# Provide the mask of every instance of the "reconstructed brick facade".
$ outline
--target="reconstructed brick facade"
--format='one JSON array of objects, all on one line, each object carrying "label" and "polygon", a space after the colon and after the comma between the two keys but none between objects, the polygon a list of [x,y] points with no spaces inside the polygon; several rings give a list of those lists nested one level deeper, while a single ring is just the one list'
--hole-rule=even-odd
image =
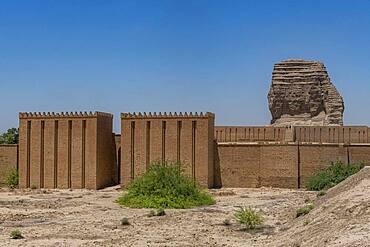
[{"label": "reconstructed brick facade", "polygon": [[340,161],[346,164],[351,163],[363,163],[370,166],[370,144],[313,144],[307,143],[303,144],[293,143],[241,143],[230,142],[228,143],[219,143],[216,154],[216,162],[215,166],[220,168],[220,172],[215,174],[216,187],[255,187],[266,186],[292,188],[303,187],[305,180],[315,172],[329,166],[331,162]]},{"label": "reconstructed brick facade", "polygon": [[205,187],[254,187],[267,186],[293,188],[302,187],[305,180],[315,172],[328,166],[333,162],[339,160],[347,164],[360,162],[370,166],[370,128],[363,126],[301,126],[287,127],[255,126],[214,126],[215,115],[211,113],[201,114],[178,113],[142,114],[121,113],[121,135],[112,134],[112,114],[97,112],[95,113],[20,113],[20,145],[0,145],[0,184],[4,179],[6,174],[10,169],[18,167],[20,178],[20,187],[63,188],[82,188],[97,189],[120,183],[125,187],[133,178],[143,175],[151,161],[181,161],[187,174]]},{"label": "reconstructed brick facade", "polygon": [[294,127],[294,134],[296,138],[296,141],[303,142],[308,142],[331,143],[370,143],[370,129],[366,126],[301,126],[299,127]]},{"label": "reconstructed brick facade", "polygon": [[1,144],[0,147],[0,186],[5,184],[5,179],[9,172],[14,169],[18,169],[18,145],[5,145]]},{"label": "reconstructed brick facade", "polygon": [[20,134],[19,149],[19,164],[20,186],[22,188],[34,187],[41,188],[81,188],[98,189],[113,184],[113,176],[115,167],[114,160],[114,141],[112,133],[112,114],[97,112],[93,113],[88,113],[19,113],[20,123],[19,130]]},{"label": "reconstructed brick facade", "polygon": [[274,142],[279,141],[293,141],[292,131],[292,127],[274,127],[252,126],[215,126],[215,140],[218,142],[253,142],[257,141],[261,142],[274,141]]},{"label": "reconstructed brick facade", "polygon": [[182,161],[186,174],[192,177],[203,186],[213,187],[214,181],[214,114],[210,113],[202,114],[173,113],[155,114],[141,114],[121,113],[121,184],[126,185],[134,178],[143,174],[151,161]]}]

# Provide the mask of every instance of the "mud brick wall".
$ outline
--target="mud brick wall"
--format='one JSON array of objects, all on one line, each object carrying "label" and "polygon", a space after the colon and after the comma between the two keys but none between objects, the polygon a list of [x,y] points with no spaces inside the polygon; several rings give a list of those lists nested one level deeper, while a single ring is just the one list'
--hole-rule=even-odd
[{"label": "mud brick wall", "polygon": [[121,184],[125,186],[134,178],[145,173],[149,164],[153,161],[180,161],[183,163],[185,172],[203,186],[213,187],[214,179],[214,114],[210,113],[202,114],[173,113],[155,114],[141,114],[121,113]]},{"label": "mud brick wall", "polygon": [[20,187],[25,188],[29,187],[46,188],[80,188],[97,189],[102,188],[113,183],[114,165],[114,156],[112,150],[114,147],[114,140],[112,134],[112,115],[106,113],[97,112],[91,113],[20,113],[19,171],[20,177]]},{"label": "mud brick wall", "polygon": [[351,163],[362,163],[367,166],[370,166],[370,143],[366,144],[356,144],[350,145],[346,148],[348,148],[348,162]]},{"label": "mud brick wall", "polygon": [[253,142],[260,141],[258,142],[275,141],[293,141],[292,131],[292,127],[266,127],[258,126],[260,127],[254,126],[215,126],[215,140],[219,142]]},{"label": "mud brick wall", "polygon": [[318,171],[324,169],[329,166],[333,162],[337,161],[341,161],[346,164],[348,163],[348,148],[343,145],[339,144],[308,144],[304,145],[299,145],[299,149],[300,163],[298,164],[300,168],[300,183],[302,187],[306,179]]},{"label": "mud brick wall", "polygon": [[294,129],[295,133],[296,141],[303,142],[308,142],[331,143],[370,143],[370,132],[368,126],[307,126],[304,127],[295,127]]},{"label": "mud brick wall", "polygon": [[18,145],[5,145],[1,144],[0,147],[0,186],[3,186],[5,183],[5,179],[9,172],[13,169],[17,169],[18,167]]},{"label": "mud brick wall", "polygon": [[219,166],[220,168],[221,185],[225,187],[254,187],[267,186],[291,188],[298,188],[298,170],[297,161],[298,159],[297,146],[288,144],[271,144],[249,143],[219,143],[216,158],[216,167]]}]

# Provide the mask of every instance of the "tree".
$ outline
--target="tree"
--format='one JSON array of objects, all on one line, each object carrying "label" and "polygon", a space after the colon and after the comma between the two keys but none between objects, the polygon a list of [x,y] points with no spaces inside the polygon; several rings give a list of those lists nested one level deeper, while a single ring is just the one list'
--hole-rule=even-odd
[{"label": "tree", "polygon": [[0,144],[18,144],[19,140],[19,132],[18,128],[10,128],[12,129],[8,129],[7,132],[0,135]]}]

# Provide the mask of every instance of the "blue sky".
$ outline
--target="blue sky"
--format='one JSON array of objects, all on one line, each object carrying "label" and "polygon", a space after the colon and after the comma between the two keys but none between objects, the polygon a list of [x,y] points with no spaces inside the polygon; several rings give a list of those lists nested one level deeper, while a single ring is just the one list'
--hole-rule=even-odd
[{"label": "blue sky", "polygon": [[9,1],[0,2],[0,100],[1,110],[0,131],[18,125],[18,111],[107,111],[115,114],[115,130],[119,131],[119,113],[129,111],[211,111],[216,113],[216,125],[266,125],[270,120],[267,97],[274,62],[288,58],[299,58],[317,60],[324,62],[334,83],[345,99],[345,124],[370,125],[370,0],[349,1],[334,0],[288,1],[247,1],[193,0],[109,1],[81,0],[45,1],[41,0]]}]

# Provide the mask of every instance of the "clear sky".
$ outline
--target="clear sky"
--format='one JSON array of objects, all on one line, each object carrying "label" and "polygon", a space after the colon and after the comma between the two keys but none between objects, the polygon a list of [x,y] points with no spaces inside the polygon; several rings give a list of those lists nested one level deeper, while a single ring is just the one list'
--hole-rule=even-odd
[{"label": "clear sky", "polygon": [[18,111],[108,111],[115,115],[115,130],[119,131],[119,112],[132,111],[211,111],[216,113],[216,125],[266,125],[270,120],[267,98],[274,63],[286,58],[298,58],[324,61],[334,84],[344,97],[345,105],[344,124],[370,125],[370,0],[325,0],[295,1],[231,0],[151,0],[145,1],[71,0],[55,1],[33,0],[2,0],[0,6],[0,132],[18,125]]}]

